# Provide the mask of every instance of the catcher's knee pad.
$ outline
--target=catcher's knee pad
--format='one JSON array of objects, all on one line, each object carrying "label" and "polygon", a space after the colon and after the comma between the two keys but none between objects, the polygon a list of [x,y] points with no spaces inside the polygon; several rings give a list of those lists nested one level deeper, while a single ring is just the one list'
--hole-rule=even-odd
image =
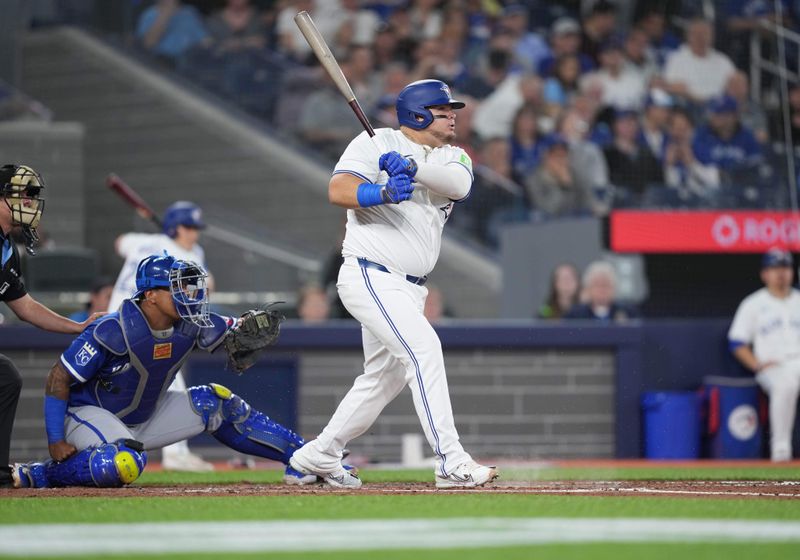
[{"label": "catcher's knee pad", "polygon": [[122,439],[115,442],[90,447],[79,452],[65,461],[59,463],[53,462],[47,464],[46,469],[47,480],[50,486],[78,486],[119,487],[134,482],[142,473],[146,465],[147,457],[140,442],[129,439]]},{"label": "catcher's knee pad", "polygon": [[203,417],[207,428],[217,440],[238,451],[287,463],[293,452],[304,444],[303,438],[251,407],[246,401],[223,386],[211,383],[210,385],[190,388],[194,410]]}]

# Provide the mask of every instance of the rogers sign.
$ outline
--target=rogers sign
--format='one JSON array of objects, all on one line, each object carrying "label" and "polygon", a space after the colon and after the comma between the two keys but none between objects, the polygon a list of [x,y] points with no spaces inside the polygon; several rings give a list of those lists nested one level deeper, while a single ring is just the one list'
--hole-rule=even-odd
[{"label": "rogers sign", "polygon": [[610,216],[610,234],[611,250],[621,252],[662,253],[703,253],[726,252],[754,253],[763,252],[776,245],[794,251],[800,251],[800,213],[792,212],[726,211],[683,212],[675,211],[662,212],[626,211],[613,211]]}]

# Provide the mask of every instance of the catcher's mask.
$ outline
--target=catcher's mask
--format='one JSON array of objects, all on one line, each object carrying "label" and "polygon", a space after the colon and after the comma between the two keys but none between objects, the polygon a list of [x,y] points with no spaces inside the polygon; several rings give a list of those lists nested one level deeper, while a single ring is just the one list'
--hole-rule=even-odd
[{"label": "catcher's mask", "polygon": [[28,166],[13,164],[8,164],[0,167],[0,194],[11,212],[12,224],[21,227],[25,241],[26,250],[31,256],[35,254],[34,247],[39,239],[36,229],[43,213],[45,202],[42,196],[44,185],[40,175]]},{"label": "catcher's mask", "polygon": [[179,316],[184,320],[202,328],[213,327],[209,314],[208,283],[208,274],[202,266],[190,261],[180,260],[166,254],[162,255],[152,255],[142,260],[137,268],[136,281],[137,292],[133,296],[137,297],[149,289],[169,289]]}]

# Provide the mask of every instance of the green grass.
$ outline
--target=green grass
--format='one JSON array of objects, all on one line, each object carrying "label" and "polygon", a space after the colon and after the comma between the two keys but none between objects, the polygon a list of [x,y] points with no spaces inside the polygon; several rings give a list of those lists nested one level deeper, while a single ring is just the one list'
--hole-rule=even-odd
[{"label": "green grass", "polygon": [[[59,498],[57,490],[45,490],[40,497],[0,497],[0,525],[82,522],[97,523],[258,520],[433,519],[466,517],[521,518],[553,517],[576,518],[672,518],[800,521],[800,499],[682,498],[659,496],[600,496],[497,494],[490,493],[344,494],[335,492],[305,493],[270,496],[248,495],[216,496],[124,497]],[[260,558],[290,560],[310,558],[322,560],[412,559],[463,560],[492,558],[513,559],[640,559],[751,558],[774,560],[800,557],[800,544],[759,543],[719,544],[586,543],[461,550],[401,550],[294,553],[225,553],[226,560]],[[650,468],[566,468],[504,469],[502,481],[573,480],[800,480],[800,469],[780,466],[750,467],[696,468],[661,465]],[[279,484],[283,473],[273,470],[186,474],[147,471],[136,484],[151,486],[182,484],[217,485],[240,483]],[[394,471],[363,469],[364,482],[433,482],[430,470]],[[148,555],[147,558],[214,558],[220,555],[187,554],[183,555]],[[314,536],[298,535],[298,539]]]}]

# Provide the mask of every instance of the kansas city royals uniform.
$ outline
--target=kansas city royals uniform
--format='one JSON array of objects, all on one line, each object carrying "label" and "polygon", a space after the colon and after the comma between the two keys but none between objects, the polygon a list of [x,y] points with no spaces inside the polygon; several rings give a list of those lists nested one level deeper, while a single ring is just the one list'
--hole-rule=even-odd
[{"label": "kansas city royals uniform", "polygon": [[136,291],[135,276],[138,264],[147,256],[155,254],[161,254],[165,251],[170,255],[178,259],[195,262],[205,267],[205,252],[198,243],[190,250],[186,250],[180,246],[171,238],[165,234],[127,233],[120,237],[118,247],[119,254],[126,259],[117,279],[109,303],[109,311],[115,311],[125,298],[129,298]]},{"label": "kansas city royals uniform", "polygon": [[[354,318],[361,322],[365,361],[363,374],[358,377],[315,444],[318,450],[327,456],[338,456],[348,441],[364,433],[373,423],[383,408],[408,385],[412,392],[415,408],[426,436],[437,457],[437,471],[443,476],[460,464],[471,460],[459,441],[450,402],[441,345],[436,333],[422,314],[427,291],[423,284],[426,276],[434,267],[440,251],[442,231],[455,202],[428,190],[423,183],[416,183],[412,198],[406,202],[347,210],[346,232],[342,253],[344,257],[337,284],[341,300]],[[373,141],[364,133],[355,138],[345,150],[333,173],[349,173],[371,183],[386,183],[388,176],[378,168],[380,153],[395,151],[416,161],[457,167],[472,180],[472,166],[469,157],[459,148],[447,145],[433,149],[410,141],[402,132],[390,129],[378,129]]]},{"label": "kansas city royals uniform", "polygon": [[769,396],[769,408],[772,454],[773,459],[790,459],[792,455],[792,432],[800,387],[800,292],[793,289],[786,299],[774,297],[765,287],[746,297],[738,307],[727,337],[732,345],[751,344],[755,356],[759,363],[777,362],[756,373],[756,380]]}]

